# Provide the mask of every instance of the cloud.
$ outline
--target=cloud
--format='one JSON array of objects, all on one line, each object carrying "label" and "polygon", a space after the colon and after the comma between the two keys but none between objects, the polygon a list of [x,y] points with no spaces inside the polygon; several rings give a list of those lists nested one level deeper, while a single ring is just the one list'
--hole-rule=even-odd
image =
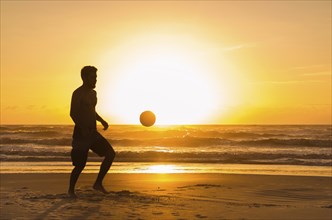
[{"label": "cloud", "polygon": [[299,66],[291,68],[293,70],[302,70],[313,69],[325,67],[327,65],[319,64],[313,64],[315,65],[311,65]]},{"label": "cloud", "polygon": [[26,108],[29,110],[31,110],[35,109],[36,106],[34,105],[28,105]]},{"label": "cloud", "polygon": [[318,64],[314,64],[316,65],[310,65],[293,67],[287,70],[287,72],[291,73],[295,73],[299,75],[300,76],[331,76],[331,69],[330,65]]},{"label": "cloud", "polygon": [[253,84],[267,84],[284,85],[294,84],[305,83],[323,83],[327,81],[321,80],[288,80],[286,81],[264,81],[252,82],[249,83]]},{"label": "cloud", "polygon": [[304,73],[301,75],[306,76],[332,76],[332,75],[331,71],[323,71],[319,72],[314,72]]},{"label": "cloud", "polygon": [[2,109],[10,111],[14,111],[19,109],[23,110],[21,109],[30,110],[45,110],[49,107],[46,105],[29,105],[25,106],[13,105],[7,105],[9,106],[4,106]]},{"label": "cloud", "polygon": [[15,110],[19,108],[19,106],[15,105],[11,105],[13,106],[9,106],[5,107],[5,110],[10,110],[11,111]]},{"label": "cloud", "polygon": [[247,48],[255,47],[258,45],[255,43],[247,43],[245,44],[240,44],[227,47],[225,47],[221,50],[226,51],[231,51]]}]

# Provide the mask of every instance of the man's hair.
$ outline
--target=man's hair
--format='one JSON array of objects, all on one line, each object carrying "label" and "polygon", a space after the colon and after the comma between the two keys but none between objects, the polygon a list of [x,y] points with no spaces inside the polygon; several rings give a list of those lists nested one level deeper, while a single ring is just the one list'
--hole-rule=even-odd
[{"label": "man's hair", "polygon": [[97,72],[97,68],[93,66],[84,66],[81,70],[81,77],[84,82],[85,80],[88,76],[88,75],[92,73],[96,73]]}]

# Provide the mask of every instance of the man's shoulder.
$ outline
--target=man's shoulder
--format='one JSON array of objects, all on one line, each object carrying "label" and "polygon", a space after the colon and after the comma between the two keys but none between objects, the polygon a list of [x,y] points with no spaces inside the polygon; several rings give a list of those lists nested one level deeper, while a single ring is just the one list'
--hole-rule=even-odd
[{"label": "man's shoulder", "polygon": [[93,90],[87,90],[82,86],[78,87],[75,91],[74,89],[73,96],[79,96],[86,95],[90,93],[94,94],[95,95],[96,95],[96,91],[92,89]]},{"label": "man's shoulder", "polygon": [[74,91],[72,95],[75,96],[77,96],[81,95],[83,91],[82,86],[81,86],[76,89]]}]

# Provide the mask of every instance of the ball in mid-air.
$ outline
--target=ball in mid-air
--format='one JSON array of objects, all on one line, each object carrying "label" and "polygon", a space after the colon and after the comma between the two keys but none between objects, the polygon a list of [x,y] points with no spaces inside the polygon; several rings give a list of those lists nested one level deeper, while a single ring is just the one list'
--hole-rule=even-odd
[{"label": "ball in mid-air", "polygon": [[154,113],[151,111],[145,111],[141,113],[140,117],[140,121],[143,126],[149,127],[153,125],[154,125],[155,121],[156,121],[156,117]]}]

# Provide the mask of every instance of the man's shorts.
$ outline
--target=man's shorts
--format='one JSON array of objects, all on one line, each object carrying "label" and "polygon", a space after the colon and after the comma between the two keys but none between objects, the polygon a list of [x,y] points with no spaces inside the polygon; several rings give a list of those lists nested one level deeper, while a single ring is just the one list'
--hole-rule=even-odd
[{"label": "man's shorts", "polygon": [[96,134],[93,139],[89,140],[81,140],[73,139],[72,144],[72,149],[71,154],[72,164],[75,166],[85,166],[86,162],[87,162],[88,154],[89,149],[90,149],[95,153],[101,157],[102,157],[110,153],[111,155],[115,155],[114,149],[113,149],[111,145],[100,133],[96,132]]}]

